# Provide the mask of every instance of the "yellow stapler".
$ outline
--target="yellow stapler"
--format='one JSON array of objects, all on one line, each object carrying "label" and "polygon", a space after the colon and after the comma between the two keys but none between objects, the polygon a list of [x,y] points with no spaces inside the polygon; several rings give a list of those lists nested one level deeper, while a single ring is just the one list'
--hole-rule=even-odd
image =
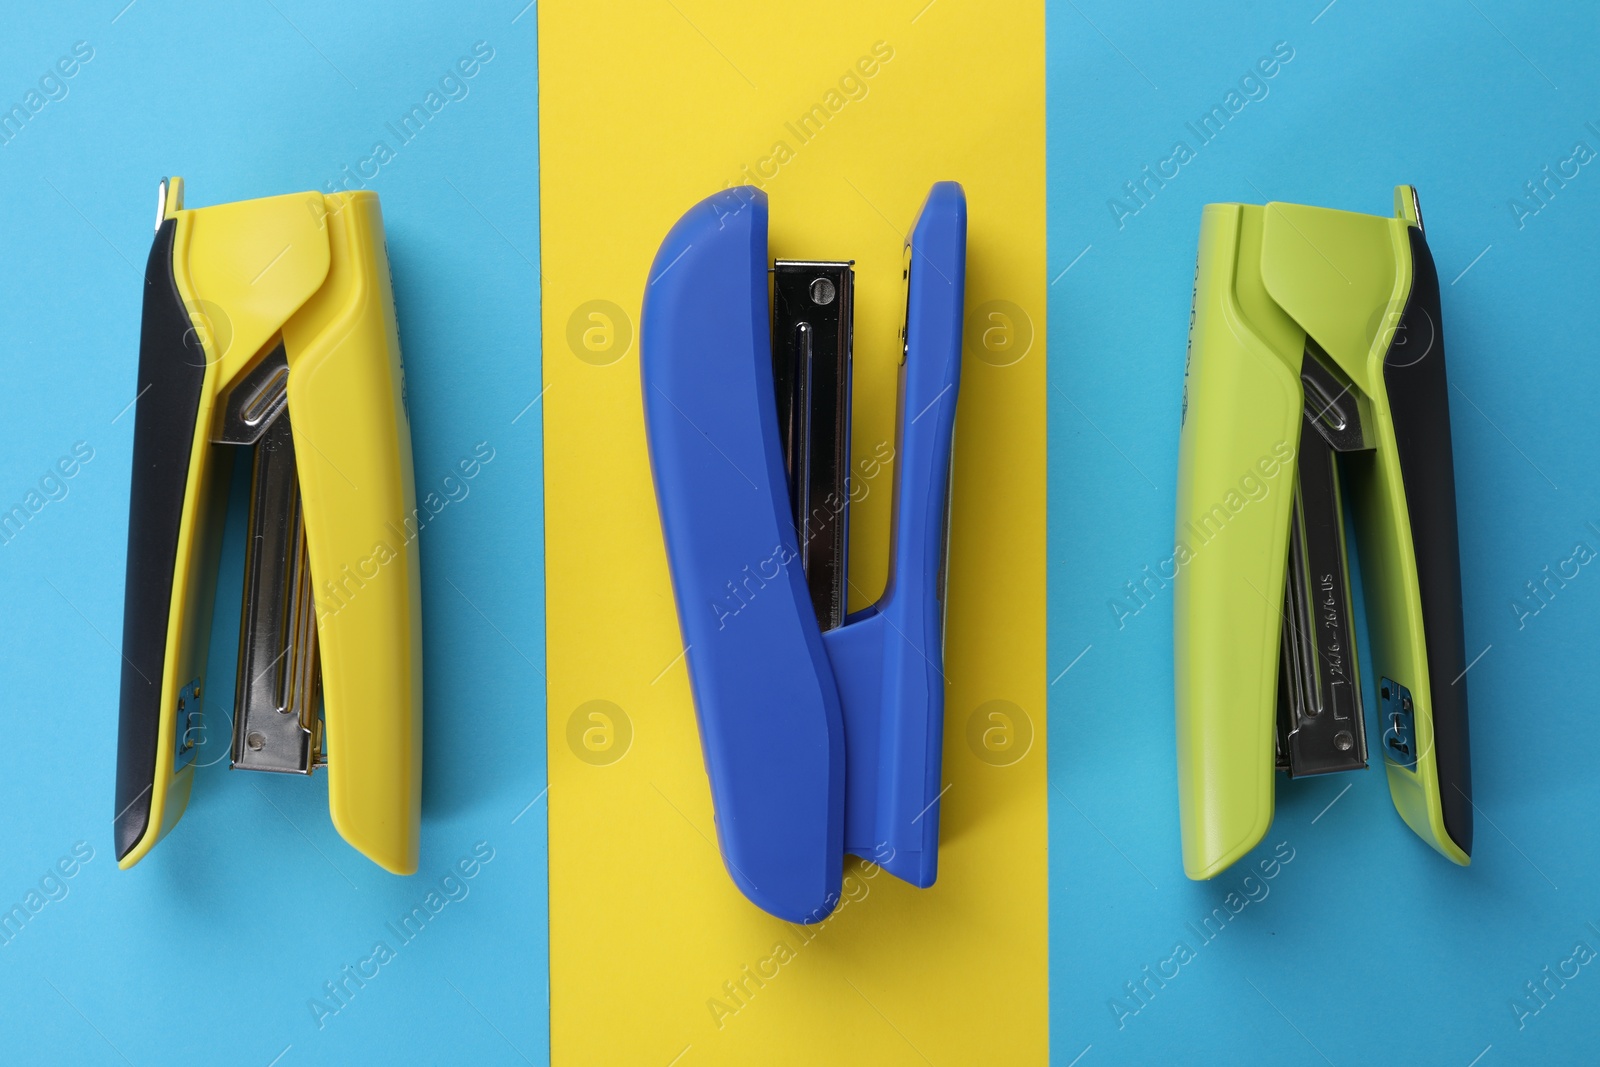
[{"label": "yellow stapler", "polygon": [[414,483],[408,414],[381,212],[375,193],[304,193],[184,210],[182,180],[160,184],[155,238],[145,277],[131,482],[114,835],[119,866],[130,868],[179,820],[189,799],[201,730],[208,641],[234,445],[254,449],[231,752],[232,767],[303,774],[326,764],[331,820],[348,843],[388,871],[412,874],[418,862],[421,761],[421,622]]}]

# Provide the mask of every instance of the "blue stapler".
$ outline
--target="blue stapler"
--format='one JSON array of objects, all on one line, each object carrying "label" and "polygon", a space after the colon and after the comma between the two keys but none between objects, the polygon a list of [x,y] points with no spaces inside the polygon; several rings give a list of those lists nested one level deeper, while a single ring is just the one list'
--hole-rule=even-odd
[{"label": "blue stapler", "polygon": [[854,278],[852,262],[768,260],[768,203],[755,187],[733,187],[698,203],[671,229],[655,259],[643,300],[641,343],[642,388],[652,469],[723,858],[733,881],[754,904],[784,920],[810,924],[828,917],[838,902],[845,854],[866,857],[917,888],[936,879],[944,699],[943,650],[947,509],[962,337],[967,205],[960,184],[934,184],[905,244],[906,319],[901,337],[890,568],[885,594],[872,606],[846,616],[850,456],[850,392]]}]

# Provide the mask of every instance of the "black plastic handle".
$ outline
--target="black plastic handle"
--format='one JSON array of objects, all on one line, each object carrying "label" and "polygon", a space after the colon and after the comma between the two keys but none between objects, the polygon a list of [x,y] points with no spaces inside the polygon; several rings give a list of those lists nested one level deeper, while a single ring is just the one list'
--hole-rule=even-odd
[{"label": "black plastic handle", "polygon": [[1384,379],[1396,433],[1399,461],[1409,517],[1420,590],[1421,612],[1426,643],[1435,757],[1445,832],[1469,856],[1473,838],[1465,647],[1456,497],[1449,412],[1449,399],[1438,279],[1435,264],[1420,228],[1409,227],[1413,266],[1412,289],[1384,363]]},{"label": "black plastic handle", "polygon": [[135,847],[148,831],[163,705],[164,667],[180,526],[206,366],[205,350],[192,324],[173,276],[172,257],[176,221],[168,218],[159,228],[147,263],[142,319],[130,497],[114,830],[115,853],[119,861]]}]

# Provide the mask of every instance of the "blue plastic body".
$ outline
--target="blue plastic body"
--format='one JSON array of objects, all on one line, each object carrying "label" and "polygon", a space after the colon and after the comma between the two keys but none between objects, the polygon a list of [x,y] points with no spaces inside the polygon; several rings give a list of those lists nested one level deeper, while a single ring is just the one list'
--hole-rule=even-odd
[{"label": "blue plastic body", "polygon": [[780,450],[770,342],[766,197],[751,186],[729,189],[695,205],[671,230],[653,263],[643,302],[641,375],[652,468],[723,858],[732,878],[749,900],[780,918],[807,924],[827,917],[839,900],[844,855],[857,854],[921,888],[936,878],[944,702],[942,588],[950,464],[959,377],[965,270],[966,203],[959,184],[934,185],[911,233],[905,358],[901,368],[889,580],[883,598],[830,632],[821,633],[805,586]]}]

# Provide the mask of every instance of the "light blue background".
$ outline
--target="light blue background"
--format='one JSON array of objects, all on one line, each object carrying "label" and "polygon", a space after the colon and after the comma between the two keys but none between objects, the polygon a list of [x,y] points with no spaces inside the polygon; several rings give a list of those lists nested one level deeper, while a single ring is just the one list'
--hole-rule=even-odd
[{"label": "light blue background", "polygon": [[[1568,558],[1578,540],[1600,549],[1600,477],[1595,474],[1600,163],[1591,163],[1520,230],[1507,202],[1581,140],[1600,151],[1600,82],[1592,57],[1600,26],[1593,4],[1518,6],[1502,0],[1457,0],[1403,5],[1354,0],[1162,6],[1060,0],[1049,7],[1051,503],[1050,670],[1052,1040],[1057,1064],[1233,1063],[1340,1064],[1595,1063],[1600,1025],[1600,962],[1589,963],[1521,1031],[1509,1003],[1583,941],[1600,950],[1600,869],[1595,666],[1600,635],[1600,569],[1589,565],[1522,629],[1509,605],[1544,568]],[[1207,884],[1188,883],[1180,865],[1172,707],[1170,588],[1119,629],[1108,602],[1172,550],[1176,460],[1184,355],[1200,210],[1206,202],[1279,200],[1389,215],[1398,183],[1416,184],[1443,287],[1469,658],[1492,646],[1468,674],[1477,817],[1473,865],[1456,869],[1416,838],[1394,813],[1381,770],[1287,784],[1280,776],[1276,820],[1256,861],[1286,840],[1295,857],[1211,944],[1189,931],[1243,881],[1245,862]],[[1121,230],[1105,203],[1188,132],[1280,40],[1295,58]],[[1108,1003],[1182,941],[1197,955],[1121,1029]]]},{"label": "light blue background", "polygon": [[[9,108],[79,40],[95,55],[0,153],[0,499],[8,510],[79,440],[95,457],[0,553],[0,709],[7,758],[0,791],[0,908],[20,901],[81,840],[94,857],[0,952],[0,1060],[10,1063],[522,1063],[548,1059],[540,436],[538,303],[536,13],[524,3],[357,5],[258,0],[226,6],[176,0],[28,6],[0,35],[0,103]],[[419,500],[485,441],[496,457],[420,534],[425,630],[425,780],[420,873],[404,880],[384,873],[344,844],[328,821],[325,777],[303,780],[227,770],[227,700],[237,638],[239,589],[231,576],[220,589],[212,648],[210,726],[192,801],[182,822],[135,870],[118,872],[110,843],[132,410],[141,298],[159,177],[183,175],[189,207],[318,188],[368,156],[380,138],[398,152],[368,185],[381,195],[405,360]],[[408,145],[387,130],[481,40],[495,55]],[[494,857],[409,945],[388,930],[482,841]],[[307,1003],[384,939],[398,955],[319,1028]],[[235,533],[245,486],[235,479]]]}]

